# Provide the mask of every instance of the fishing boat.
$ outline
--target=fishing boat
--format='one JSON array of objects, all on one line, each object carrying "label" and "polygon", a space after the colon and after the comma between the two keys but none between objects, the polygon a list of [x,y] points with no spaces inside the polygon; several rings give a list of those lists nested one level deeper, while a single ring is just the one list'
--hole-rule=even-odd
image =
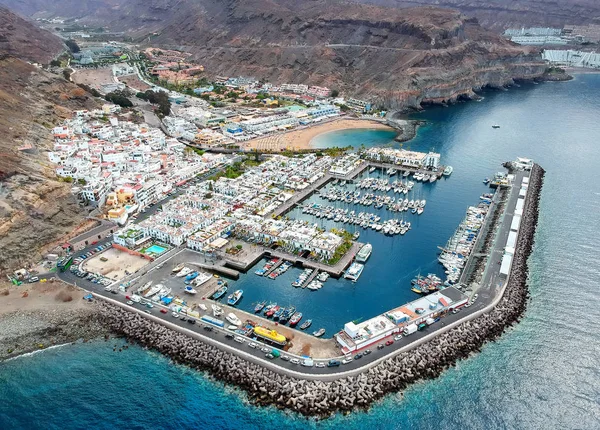
[{"label": "fishing boat", "polygon": [[295,327],[299,322],[302,319],[303,315],[301,312],[296,312],[290,319],[290,327]]},{"label": "fishing boat", "polygon": [[276,303],[271,303],[265,307],[263,311],[263,315],[267,316],[270,311],[276,306]]},{"label": "fishing boat", "polygon": [[274,316],[275,314],[281,310],[280,306],[279,306],[275,304],[274,306],[269,309],[265,312],[265,316],[270,317]]},{"label": "fishing boat", "polygon": [[300,329],[303,330],[307,329],[308,328],[312,325],[312,319],[307,319],[302,325],[301,323]]},{"label": "fishing boat", "polygon": [[344,275],[344,278],[352,280],[354,282],[356,282],[359,278],[363,271],[364,267],[364,265],[359,263],[354,262],[349,268]]},{"label": "fishing boat", "polygon": [[365,263],[368,259],[370,256],[372,252],[372,246],[369,242],[360,249],[356,256],[356,261],[360,263]]},{"label": "fishing boat", "polygon": [[320,329],[312,333],[316,337],[320,337],[324,335],[326,330],[324,329],[326,328],[320,328]]},{"label": "fishing boat", "polygon": [[232,324],[236,326],[237,326],[241,325],[241,321],[239,319],[235,314],[231,313],[230,313],[226,316],[226,320],[230,322]]},{"label": "fishing boat", "polygon": [[421,215],[424,211],[423,207],[420,207],[416,209],[416,211],[417,215]]},{"label": "fishing boat", "polygon": [[279,318],[280,324],[286,324],[292,317],[296,312],[296,308],[293,306],[290,307],[285,309],[285,311],[281,314]]},{"label": "fishing boat", "polygon": [[500,128],[500,125],[495,124],[493,125],[492,126],[493,129],[497,129]]},{"label": "fishing boat", "polygon": [[241,290],[236,290],[235,292],[228,296],[227,304],[231,306],[233,306],[237,304],[241,299],[243,294],[243,290],[239,289]]},{"label": "fishing boat", "polygon": [[197,291],[192,287],[188,285],[188,286],[185,287],[184,291],[185,293],[194,295],[197,294]]},{"label": "fishing boat", "polygon": [[266,305],[266,301],[262,301],[262,302],[257,303],[254,310],[255,313],[258,313],[264,309]]},{"label": "fishing boat", "polygon": [[277,310],[273,313],[273,317],[275,320],[279,320],[281,316],[286,310],[286,308],[277,307]]},{"label": "fishing boat", "polygon": [[453,167],[451,166],[446,166],[443,172],[444,177],[445,176],[449,176],[451,175],[453,171]]},{"label": "fishing boat", "polygon": [[223,297],[226,293],[228,289],[226,285],[225,285],[221,287],[214,293],[213,294],[211,298],[214,300],[217,300]]},{"label": "fishing boat", "polygon": [[183,269],[184,265],[184,263],[182,263],[176,266],[172,269],[172,273],[176,273]]}]

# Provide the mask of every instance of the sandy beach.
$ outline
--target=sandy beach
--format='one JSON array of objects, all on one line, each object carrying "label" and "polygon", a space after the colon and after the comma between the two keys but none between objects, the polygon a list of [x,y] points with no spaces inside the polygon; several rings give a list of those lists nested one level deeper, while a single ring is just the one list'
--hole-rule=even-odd
[{"label": "sandy beach", "polygon": [[311,149],[310,143],[313,138],[321,134],[337,130],[354,129],[378,129],[393,130],[393,128],[375,120],[361,119],[347,119],[341,118],[325,123],[301,129],[297,129],[284,133],[253,139],[245,143],[246,147],[254,149],[274,151],[279,151],[284,149],[291,150]]}]

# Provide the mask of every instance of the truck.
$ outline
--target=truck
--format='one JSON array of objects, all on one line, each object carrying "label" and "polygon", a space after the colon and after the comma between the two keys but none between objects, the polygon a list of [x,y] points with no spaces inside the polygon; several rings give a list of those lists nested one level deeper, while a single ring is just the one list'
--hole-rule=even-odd
[{"label": "truck", "polygon": [[418,329],[416,325],[417,324],[410,324],[405,327],[403,332],[405,336],[407,336],[416,332]]},{"label": "truck", "polygon": [[431,325],[435,323],[436,321],[435,319],[431,317],[426,319],[426,323],[427,325]]}]

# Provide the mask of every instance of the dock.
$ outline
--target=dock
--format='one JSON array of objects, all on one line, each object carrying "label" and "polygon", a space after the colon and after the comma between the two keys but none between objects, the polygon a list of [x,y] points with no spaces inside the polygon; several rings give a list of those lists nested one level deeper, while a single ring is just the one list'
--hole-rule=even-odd
[{"label": "dock", "polygon": [[209,264],[196,262],[190,262],[185,264],[193,265],[205,270],[213,272],[218,274],[235,280],[239,279],[240,272],[231,268],[220,265]]},{"label": "dock", "polygon": [[305,280],[301,286],[303,289],[307,287],[316,277],[319,273],[319,270],[317,269],[313,269],[313,273]]},{"label": "dock", "polygon": [[266,277],[269,275],[282,265],[285,260],[281,258],[280,258],[278,262],[275,264],[268,270],[262,275],[265,277]]}]

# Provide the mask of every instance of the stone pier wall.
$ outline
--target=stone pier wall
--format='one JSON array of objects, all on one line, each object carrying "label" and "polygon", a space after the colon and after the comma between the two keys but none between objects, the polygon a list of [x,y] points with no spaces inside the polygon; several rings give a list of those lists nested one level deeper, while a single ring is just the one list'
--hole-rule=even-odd
[{"label": "stone pier wall", "polygon": [[337,411],[347,411],[357,408],[366,408],[387,393],[396,392],[419,380],[435,378],[458,361],[479,350],[484,343],[497,339],[506,328],[519,321],[526,307],[528,296],[527,275],[528,271],[527,262],[532,250],[538,215],[538,203],[543,181],[544,170],[536,164],[531,173],[529,189],[511,273],[502,298],[490,312],[462,324],[409,351],[398,354],[355,376],[344,377],[333,381],[321,381],[296,378],[275,372],[261,365],[247,361],[235,355],[152,321],[134,312],[109,304],[101,304],[102,315],[113,331],[143,345],[154,349],[193,368],[206,371],[225,382],[234,384],[245,390],[255,404],[274,405],[280,408],[285,408],[310,416],[326,417]]}]

